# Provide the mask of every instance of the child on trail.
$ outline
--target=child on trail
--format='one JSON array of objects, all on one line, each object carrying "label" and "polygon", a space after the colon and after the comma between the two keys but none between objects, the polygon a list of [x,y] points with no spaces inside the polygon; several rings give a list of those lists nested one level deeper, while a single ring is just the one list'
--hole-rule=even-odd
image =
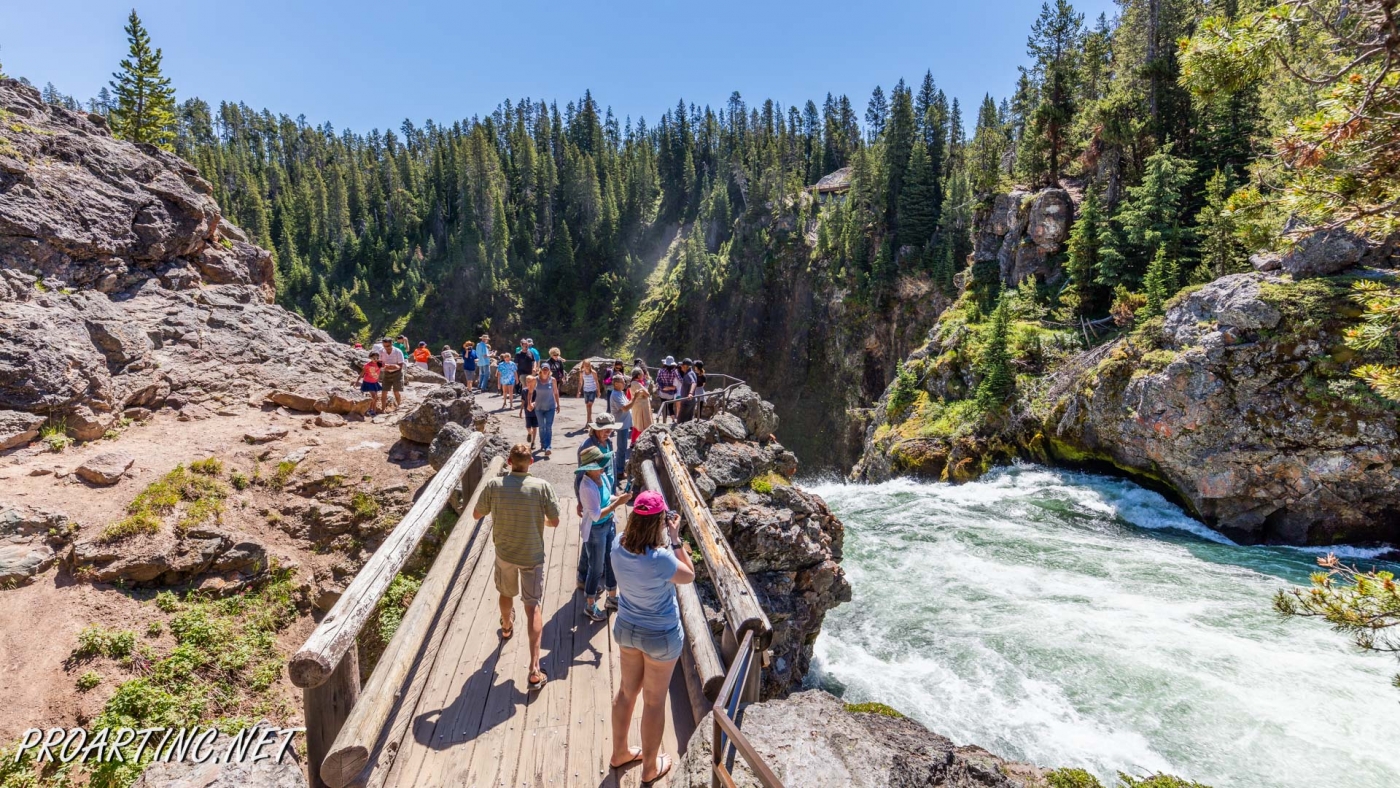
[{"label": "child on trail", "polygon": [[512,361],[509,353],[502,351],[497,368],[504,411],[512,409],[514,401],[514,392],[518,368],[516,363]]},{"label": "child on trail", "polygon": [[598,374],[589,360],[584,358],[580,365],[580,380],[579,397],[585,399],[586,414],[585,423],[592,422],[593,405],[597,398],[600,390]]},{"label": "child on trail", "polygon": [[377,349],[370,353],[369,359],[362,368],[358,380],[361,392],[370,394],[371,405],[366,415],[373,417],[384,408],[384,397],[382,385],[380,381],[383,365],[380,361],[380,353]]},{"label": "child on trail", "polygon": [[413,352],[413,358],[415,365],[422,369],[427,370],[432,353],[428,350],[426,342],[419,342],[417,347]]},{"label": "child on trail", "polygon": [[469,391],[474,391],[477,383],[477,359],[471,342],[463,342],[462,365],[461,369],[463,376],[463,380]]}]

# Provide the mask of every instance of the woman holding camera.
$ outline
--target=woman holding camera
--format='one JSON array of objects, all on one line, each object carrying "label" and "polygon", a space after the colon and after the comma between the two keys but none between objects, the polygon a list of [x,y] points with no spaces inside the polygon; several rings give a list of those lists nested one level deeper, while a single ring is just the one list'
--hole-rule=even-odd
[{"label": "woman holding camera", "polygon": [[[685,642],[674,585],[691,583],[696,578],[693,563],[679,536],[679,516],[668,510],[664,497],[654,490],[638,494],[625,531],[613,542],[611,557],[619,591],[618,608],[613,635],[620,648],[621,680],[612,711],[613,751],[610,762],[614,769],[641,760],[643,784],[654,782],[669,773],[673,765],[670,755],[659,752],[665,726],[665,703],[672,674]],[[628,745],[628,734],[638,695],[642,697],[641,748]]]}]

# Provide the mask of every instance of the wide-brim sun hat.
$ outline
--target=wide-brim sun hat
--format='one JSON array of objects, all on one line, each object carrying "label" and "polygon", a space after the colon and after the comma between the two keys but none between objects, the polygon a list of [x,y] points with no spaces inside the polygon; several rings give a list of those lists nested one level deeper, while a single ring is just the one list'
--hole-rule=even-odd
[{"label": "wide-brim sun hat", "polygon": [[596,416],[593,421],[589,423],[588,427],[592,430],[612,430],[618,428],[618,423],[610,414],[604,413]]},{"label": "wide-brim sun hat", "polygon": [[676,363],[674,356],[667,355],[663,360],[662,363],[665,366],[674,366]]},{"label": "wide-brim sun hat", "polygon": [[663,495],[658,492],[649,490],[641,493],[636,498],[633,506],[634,512],[640,515],[647,516],[659,514],[670,510]]},{"label": "wide-brim sun hat", "polygon": [[575,470],[575,474],[596,471],[607,470],[606,456],[600,448],[596,447],[589,447],[581,453],[579,458],[580,466]]}]

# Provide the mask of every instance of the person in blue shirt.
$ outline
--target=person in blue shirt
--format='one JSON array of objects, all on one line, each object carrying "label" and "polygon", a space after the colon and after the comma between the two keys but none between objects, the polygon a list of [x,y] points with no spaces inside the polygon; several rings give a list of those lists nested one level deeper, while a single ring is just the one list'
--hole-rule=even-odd
[{"label": "person in blue shirt", "polygon": [[478,373],[478,389],[483,392],[487,391],[490,377],[491,365],[491,350],[489,344],[489,334],[482,334],[475,348],[475,354]]},{"label": "person in blue shirt", "polygon": [[[688,551],[680,540],[678,515],[669,511],[663,496],[652,490],[639,494],[624,532],[614,540],[610,555],[619,595],[618,610],[612,633],[620,650],[621,667],[619,688],[612,707],[613,750],[609,764],[616,768],[641,760],[644,785],[662,778],[672,769],[672,758],[660,751],[665,725],[665,702],[672,675],[685,641],[674,586],[694,582],[696,572]],[[643,701],[640,748],[631,746],[627,740],[638,695]]]}]

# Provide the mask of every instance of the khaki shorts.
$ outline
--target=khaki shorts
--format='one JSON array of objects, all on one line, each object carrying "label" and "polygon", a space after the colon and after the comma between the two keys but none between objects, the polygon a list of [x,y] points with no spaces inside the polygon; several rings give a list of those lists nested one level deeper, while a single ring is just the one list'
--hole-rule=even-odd
[{"label": "khaki shorts", "polygon": [[404,389],[404,378],[402,369],[397,371],[384,371],[382,378],[383,391],[391,391],[402,392]]},{"label": "khaki shorts", "polygon": [[531,567],[516,565],[496,558],[494,576],[497,591],[503,596],[510,597],[521,596],[524,604],[536,606],[542,603],[544,588],[544,564]]}]

